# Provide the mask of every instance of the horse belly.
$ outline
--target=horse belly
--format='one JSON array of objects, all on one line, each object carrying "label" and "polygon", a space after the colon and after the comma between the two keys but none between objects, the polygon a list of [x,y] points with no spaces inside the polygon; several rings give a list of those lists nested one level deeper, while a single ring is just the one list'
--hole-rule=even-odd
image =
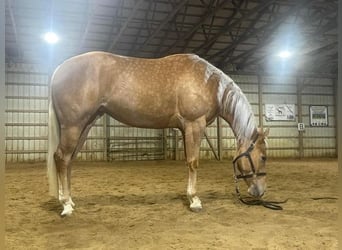
[{"label": "horse belly", "polygon": [[173,123],[174,109],[172,103],[168,102],[159,103],[155,102],[148,98],[144,101],[140,101],[138,102],[129,96],[121,96],[120,98],[116,98],[105,105],[106,112],[115,119],[121,122],[130,126],[146,128],[163,128],[176,126]]}]

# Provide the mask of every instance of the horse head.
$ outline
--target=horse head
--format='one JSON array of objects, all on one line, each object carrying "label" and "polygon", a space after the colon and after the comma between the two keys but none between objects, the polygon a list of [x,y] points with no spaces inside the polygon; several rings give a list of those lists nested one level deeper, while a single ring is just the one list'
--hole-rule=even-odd
[{"label": "horse head", "polygon": [[255,197],[261,197],[265,193],[266,189],[266,162],[267,158],[266,154],[267,144],[266,139],[269,133],[269,129],[263,130],[258,128],[252,140],[252,141],[242,143],[238,148],[236,155],[233,161],[235,177],[236,181],[239,179],[243,179],[247,185],[249,194]]}]

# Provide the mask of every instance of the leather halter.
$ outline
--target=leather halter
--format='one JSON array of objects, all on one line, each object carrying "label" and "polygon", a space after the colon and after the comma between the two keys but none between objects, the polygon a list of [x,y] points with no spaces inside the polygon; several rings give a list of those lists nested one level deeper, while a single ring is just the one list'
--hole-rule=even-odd
[{"label": "leather halter", "polygon": [[[234,174],[234,178],[236,179],[240,179],[255,178],[258,176],[265,176],[266,174],[266,172],[260,172],[262,173],[256,172],[254,164],[250,154],[253,150],[255,146],[255,142],[257,141],[259,135],[257,133],[254,140],[253,141],[247,150],[239,155],[233,160]],[[246,174],[240,173],[242,174],[237,174],[237,166],[236,161],[243,157],[247,157],[247,158],[249,161],[251,168],[251,172],[250,174]]]},{"label": "leather halter", "polygon": [[[267,208],[269,208],[275,210],[282,210],[283,208],[277,204],[285,203],[288,200],[277,202],[279,201],[265,201],[260,198],[253,198],[249,197],[248,199],[244,198],[242,198],[239,188],[238,181],[240,179],[257,178],[259,176],[266,176],[266,172],[256,172],[256,170],[252,159],[250,155],[254,148],[259,135],[260,134],[256,133],[256,136],[247,150],[239,155],[233,159],[234,176],[235,184],[235,189],[239,200],[243,203],[247,205],[261,205]],[[247,157],[249,161],[251,167],[251,171],[250,174],[237,174],[237,166],[236,161],[243,157]]]}]

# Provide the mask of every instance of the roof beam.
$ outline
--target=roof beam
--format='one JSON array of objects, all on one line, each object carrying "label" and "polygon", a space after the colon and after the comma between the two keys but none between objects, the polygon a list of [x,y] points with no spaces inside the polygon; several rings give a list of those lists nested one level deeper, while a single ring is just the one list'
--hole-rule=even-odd
[{"label": "roof beam", "polygon": [[[228,1],[224,1],[218,6],[216,6],[216,8],[213,12],[212,10],[212,14],[208,16],[208,18],[212,16],[214,18],[217,11],[223,7],[227,2],[230,2]],[[238,7],[236,10],[235,8],[232,16],[235,16],[238,12],[240,7],[244,1],[245,0],[240,0],[239,5],[238,3]],[[187,46],[194,35],[195,33],[194,31],[193,33],[188,39],[187,37],[186,44],[185,46]],[[206,37],[205,31],[203,28],[203,33]],[[202,27],[203,27],[203,25],[202,25],[197,28]],[[213,23],[214,22],[211,22],[211,26]],[[232,3],[234,4],[234,0]],[[208,39],[209,38],[205,39],[208,40]],[[210,31],[209,33],[211,33]]]},{"label": "roof beam", "polygon": [[145,40],[145,42],[136,49],[135,49],[134,53],[138,52],[136,51],[141,51],[143,48],[145,46],[157,35],[164,26],[168,24],[168,22],[172,20],[174,18],[181,8],[183,8],[187,1],[185,1],[181,0],[167,16],[161,23],[158,27],[158,28],[154,30],[152,34]]},{"label": "roof beam", "polygon": [[[338,63],[337,64],[338,58],[338,54],[336,51],[336,53],[328,55],[318,56],[320,57],[315,58],[314,62],[313,63],[311,59],[310,62],[312,62],[310,66],[311,66],[311,71],[315,72],[320,71],[324,71],[321,69],[330,69],[332,73],[335,69],[336,70]],[[335,65],[335,67],[332,66]]]},{"label": "roof beam", "polygon": [[[302,58],[311,58],[311,61],[314,55],[321,54],[322,57],[322,53],[327,54],[323,52],[334,49],[337,47],[337,41],[334,42],[330,43],[322,47],[317,48],[306,53],[301,55]],[[237,68],[246,67],[253,64],[262,64],[269,55],[267,54],[265,55],[264,55],[260,58],[256,58],[247,62],[244,62],[246,61],[237,64]],[[262,44],[264,45],[257,48],[255,48],[251,51],[246,52],[246,54],[242,55],[245,57],[264,47],[269,43],[267,42],[266,42]],[[237,58],[232,58],[232,62],[236,61]]]},{"label": "roof beam", "polygon": [[[184,12],[182,20],[182,25],[179,30],[178,27],[178,26],[174,17],[173,21],[174,21],[172,25],[169,25],[169,27],[167,30],[165,35],[162,39],[156,53],[155,52],[155,56],[160,57],[165,53],[161,51],[163,45],[168,38],[170,33],[170,31],[174,26],[174,30],[176,33],[177,39],[178,39],[183,36],[182,31],[183,33],[184,23],[187,16],[188,6],[189,5],[185,5],[184,10]],[[169,51],[167,48],[166,51]]]},{"label": "roof beam", "polygon": [[199,47],[192,52],[197,53],[202,49],[207,47],[207,51],[210,49],[218,38],[225,33],[231,32],[233,29],[235,27],[242,23],[244,20],[264,9],[274,2],[274,0],[263,0],[259,5],[255,7],[250,10],[240,18],[236,19],[235,21],[231,23],[231,22],[239,11],[241,5],[238,6],[236,11],[234,12],[232,16],[228,18],[221,30],[208,40]]},{"label": "roof beam", "polygon": [[[263,47],[266,42],[264,39],[264,41],[260,41],[259,39],[257,46],[254,48],[250,50],[244,52],[232,58],[230,56],[229,61],[229,63],[231,63],[241,58],[241,57],[245,57],[257,50]],[[266,9],[262,10],[264,11],[259,12],[259,13],[256,18],[249,26],[246,30],[245,33],[248,33],[253,30],[255,25],[261,18],[265,13],[268,10]],[[267,40],[271,40],[271,38],[270,36],[278,26],[274,26],[272,30],[271,30],[266,33],[265,31],[263,37],[266,37]]]},{"label": "roof beam", "polygon": [[170,47],[166,50],[162,52],[162,54],[166,54],[167,52],[171,51],[178,46],[183,42],[185,42],[186,43],[183,48],[183,53],[187,46],[187,45],[192,38],[195,34],[196,32],[207,19],[215,15],[217,11],[221,9],[224,5],[228,3],[230,1],[223,1],[214,8],[209,8],[207,12],[202,17],[199,21],[199,22],[195,24],[189,32],[183,36],[182,36],[174,43],[173,43],[171,47]]},{"label": "roof beam", "polygon": [[226,58],[226,54],[227,55],[231,52],[240,44],[262,32],[262,31],[271,29],[272,30],[276,27],[277,27],[283,22],[294,12],[308,3],[311,0],[301,0],[303,1],[299,1],[285,12],[278,16],[274,22],[271,22],[265,25],[250,32],[245,32],[245,34],[241,36],[235,41],[227,47],[221,51],[218,52],[211,56],[210,57],[210,58],[215,57],[222,57],[224,58],[220,61],[219,66],[221,66],[228,61],[229,61],[229,58]]},{"label": "roof beam", "polygon": [[[243,53],[238,56],[229,59],[229,62],[234,62],[243,57],[245,58],[242,62],[238,63],[237,67],[239,68],[248,66],[252,64],[257,64],[255,63],[261,64],[265,59],[268,55],[265,55],[260,58],[256,58],[247,62],[246,61],[248,56],[263,48],[268,45],[271,41],[272,39],[271,40],[268,34],[269,38],[263,41],[260,46],[257,47]],[[320,44],[319,48],[312,49],[302,54],[302,57],[307,57],[315,55],[313,54],[318,54],[323,52],[329,50],[336,48],[337,44],[336,40],[333,42],[329,42],[324,44]],[[336,17],[335,17],[325,25],[324,25],[315,31],[314,33],[310,34],[308,39],[312,39],[309,37],[318,37],[332,29],[337,27],[337,22]],[[302,41],[302,46],[305,46],[304,41]]]},{"label": "roof beam", "polygon": [[[248,1],[242,0],[237,4],[234,4],[236,8],[234,10],[232,14],[229,18],[225,23],[225,25],[230,24],[231,22],[238,13],[241,12],[241,7],[244,2],[246,7],[248,5]],[[207,55],[210,50],[213,46],[220,35],[218,37],[217,34],[213,37],[217,36],[217,38],[212,40],[212,42],[210,42],[205,46],[203,51],[201,52],[203,55]],[[227,31],[227,34],[228,32],[232,39],[233,40],[234,40],[233,36],[232,31]],[[239,30],[241,26],[241,21],[238,25],[238,27],[237,29]]]},{"label": "roof beam", "polygon": [[178,35],[177,27],[175,23],[171,24],[170,22],[169,26],[166,31],[164,36],[162,37],[160,42],[159,45],[156,50],[154,54],[154,57],[161,57],[162,55],[161,50],[163,46],[163,45],[165,42],[169,37],[169,35],[174,25],[174,29],[176,33],[177,31],[177,37]]},{"label": "roof beam", "polygon": [[124,32],[128,26],[128,25],[132,20],[135,16],[135,14],[140,6],[144,0],[139,0],[135,5],[130,15],[126,20],[122,27],[120,29],[118,33],[115,37],[111,44],[108,46],[107,51],[112,52],[115,47],[117,43],[120,39]]},{"label": "roof beam", "polygon": [[151,11],[152,3],[154,4],[152,11],[154,13],[156,7],[156,3],[153,1],[149,1],[147,9],[145,13],[144,14],[144,19],[141,23],[140,27],[135,37],[134,41],[131,46],[130,53],[129,51],[128,55],[133,55],[133,50],[134,52],[137,42],[138,44],[138,39],[139,39],[143,30],[144,26],[148,29],[148,19],[147,19],[150,9]]},{"label": "roof beam", "polygon": [[[239,62],[238,67],[241,67],[241,64],[244,64],[248,57],[252,54],[266,46],[271,42],[273,38],[272,39],[271,34],[280,26],[278,25],[276,26],[275,26],[270,30],[267,33],[265,32],[262,40],[260,40],[257,46],[236,56],[229,58],[229,63],[233,63],[242,58],[243,60],[244,61],[240,63]],[[276,4],[274,6],[273,4],[272,12],[274,13],[275,8]],[[269,22],[273,22],[272,21],[270,16]],[[279,7],[278,10],[279,12]]]},{"label": "roof beam", "polygon": [[334,17],[335,18],[333,18],[326,24],[319,28],[319,31],[318,29],[317,33],[322,34],[323,34],[335,28],[337,28],[337,12]]},{"label": "roof beam", "polygon": [[96,6],[92,5],[91,4],[90,0],[88,0],[88,15],[85,15],[86,22],[85,29],[82,36],[79,47],[79,50],[81,50],[84,44],[86,38],[88,34],[90,25],[92,21],[94,14]]},{"label": "roof beam", "polygon": [[313,56],[329,50],[336,49],[337,47],[337,41],[335,41],[330,43],[323,45],[325,46],[321,46],[318,48],[313,49],[309,51],[302,55],[305,56]]}]

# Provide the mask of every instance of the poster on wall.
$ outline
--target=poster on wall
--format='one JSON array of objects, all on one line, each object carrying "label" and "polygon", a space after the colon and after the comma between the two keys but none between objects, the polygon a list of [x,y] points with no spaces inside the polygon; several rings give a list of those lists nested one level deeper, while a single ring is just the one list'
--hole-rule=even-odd
[{"label": "poster on wall", "polygon": [[309,107],[310,119],[310,126],[317,127],[323,127],[328,126],[328,113],[327,106],[323,106],[321,105],[317,106],[313,106],[313,105]]},{"label": "poster on wall", "polygon": [[265,104],[265,117],[266,121],[294,121],[295,119],[295,104]]}]

